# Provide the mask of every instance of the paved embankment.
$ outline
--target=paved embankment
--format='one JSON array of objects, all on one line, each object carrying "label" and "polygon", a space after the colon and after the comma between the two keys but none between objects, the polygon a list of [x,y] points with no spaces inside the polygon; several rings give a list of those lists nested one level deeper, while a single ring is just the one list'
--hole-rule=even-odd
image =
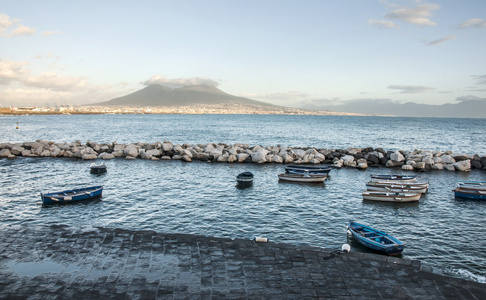
[{"label": "paved embankment", "polygon": [[318,298],[355,299],[484,299],[486,285],[432,273],[430,268],[422,266],[420,262],[355,252],[334,254],[328,249],[271,243],[255,243],[249,240],[218,238],[179,234],[166,234],[149,231],[133,231],[98,228],[78,230],[60,226],[31,227],[21,226],[2,226],[0,230],[0,299],[7,299],[313,299]]}]

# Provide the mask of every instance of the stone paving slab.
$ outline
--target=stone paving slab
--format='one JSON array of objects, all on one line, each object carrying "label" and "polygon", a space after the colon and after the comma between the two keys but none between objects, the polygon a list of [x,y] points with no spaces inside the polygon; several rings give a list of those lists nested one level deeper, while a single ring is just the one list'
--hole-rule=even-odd
[{"label": "stone paving slab", "polygon": [[75,229],[63,226],[2,226],[0,232],[0,299],[279,299],[485,299],[486,284],[436,274],[419,262],[378,255],[353,252],[338,254],[328,249],[272,243],[255,243],[250,240],[219,238],[180,234],[167,234],[150,231],[135,231],[100,228]]}]

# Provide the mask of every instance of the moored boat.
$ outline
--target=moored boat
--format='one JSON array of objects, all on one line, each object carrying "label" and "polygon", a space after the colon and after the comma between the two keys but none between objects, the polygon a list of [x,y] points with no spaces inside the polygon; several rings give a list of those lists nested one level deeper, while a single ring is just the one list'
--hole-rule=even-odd
[{"label": "moored boat", "polygon": [[464,189],[458,188],[454,190],[453,191],[456,198],[470,199],[479,200],[486,200],[486,190],[482,190]]},{"label": "moored boat", "polygon": [[57,192],[47,193],[45,194],[41,193],[41,197],[43,204],[65,203],[69,203],[79,201],[96,199],[102,197],[102,192],[103,186],[94,186],[92,187],[82,188],[63,191]]},{"label": "moored boat", "polygon": [[324,182],[327,178],[327,175],[323,175],[319,174],[318,175],[308,174],[295,174],[283,173],[278,175],[279,180],[286,181],[296,182],[315,183],[320,183]]},{"label": "moored boat", "polygon": [[364,191],[362,192],[363,200],[375,201],[394,202],[402,203],[400,202],[410,202],[419,201],[421,194],[419,193],[407,193],[391,192],[369,191]]},{"label": "moored boat", "polygon": [[290,165],[285,167],[285,169],[286,173],[293,174],[303,174],[308,173],[314,175],[323,175],[328,174],[331,170],[331,168],[322,166],[318,166],[298,165]]},{"label": "moored boat", "polygon": [[377,191],[407,193],[422,193],[422,194],[427,192],[427,186],[423,185],[424,186],[412,186],[404,183],[402,184],[397,184],[393,183],[389,184],[382,184],[378,182],[373,182],[371,181],[366,184],[367,191]]},{"label": "moored boat", "polygon": [[380,175],[374,174],[376,175],[371,175],[371,179],[372,181],[383,180],[389,180],[405,182],[412,182],[416,181],[416,175]]},{"label": "moored boat", "polygon": [[244,187],[251,186],[253,182],[253,177],[254,177],[253,173],[249,172],[245,172],[238,174],[236,178],[237,182],[237,185],[240,187]]},{"label": "moored boat", "polygon": [[90,173],[93,174],[101,174],[106,173],[107,169],[107,166],[103,163],[99,164],[92,163],[90,166]]},{"label": "moored boat", "polygon": [[486,182],[478,181],[462,181],[457,183],[457,188],[462,189],[482,190],[486,191]]},{"label": "moored boat", "polygon": [[381,186],[400,185],[404,185],[412,187],[424,187],[428,189],[429,185],[429,183],[427,182],[417,182],[419,181],[411,182],[396,181],[390,180],[379,180],[373,181],[374,180],[370,181],[377,185]]},{"label": "moored boat", "polygon": [[368,248],[388,255],[397,255],[403,252],[405,246],[401,241],[383,231],[378,230],[366,225],[360,224],[349,220],[348,229],[352,235],[359,243]]}]

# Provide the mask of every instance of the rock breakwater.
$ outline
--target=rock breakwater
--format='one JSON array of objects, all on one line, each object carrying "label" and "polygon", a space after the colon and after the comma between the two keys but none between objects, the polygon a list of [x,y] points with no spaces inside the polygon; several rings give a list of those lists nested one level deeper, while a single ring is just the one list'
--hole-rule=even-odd
[{"label": "rock breakwater", "polygon": [[239,163],[269,163],[292,164],[328,164],[338,168],[346,167],[361,169],[372,167],[400,168],[409,171],[438,170],[461,171],[469,171],[473,169],[479,169],[486,170],[486,156],[472,155],[461,153],[422,150],[404,151],[387,151],[381,148],[370,148],[324,149],[309,147],[302,148],[279,146],[266,146],[243,144],[228,145],[223,143],[216,144],[212,143],[192,145],[188,144],[174,144],[169,141],[150,143],[144,143],[140,142],[128,144],[88,142],[84,144],[79,141],[68,143],[59,143],[43,140],[36,140],[35,142],[13,143],[0,143],[0,158],[35,157],[68,157],[86,160],[123,158],[128,159],[177,160],[188,162],[196,160],[210,162]]}]

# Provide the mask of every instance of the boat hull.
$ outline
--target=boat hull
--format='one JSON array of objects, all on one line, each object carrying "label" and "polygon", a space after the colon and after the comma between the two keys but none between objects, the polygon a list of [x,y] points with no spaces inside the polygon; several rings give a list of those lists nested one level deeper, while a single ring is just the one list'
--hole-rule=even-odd
[{"label": "boat hull", "polygon": [[353,237],[362,245],[368,248],[381,253],[389,255],[397,255],[403,252],[404,248],[405,247],[403,243],[394,237],[384,232],[362,224],[357,223],[350,221],[348,224],[348,229],[351,233]]},{"label": "boat hull", "polygon": [[328,175],[331,170],[331,168],[327,167],[309,166],[301,165],[290,165],[285,167],[285,169],[286,173],[293,174],[303,174],[322,175]]},{"label": "boat hull", "polygon": [[457,187],[459,189],[477,190],[481,190],[486,191],[486,182],[474,181],[461,181],[463,182],[458,182]]},{"label": "boat hull", "polygon": [[415,182],[416,180],[416,175],[371,175],[371,181],[390,180],[400,182]]},{"label": "boat hull", "polygon": [[375,184],[375,182],[370,182],[366,184],[366,187],[368,191],[374,191],[402,193],[420,193],[422,194],[427,192],[427,187],[423,186],[424,187],[416,186],[412,186],[404,184],[391,184],[389,185]]},{"label": "boat hull", "polygon": [[70,203],[80,201],[91,200],[103,197],[102,196],[102,192],[103,186],[94,186],[96,187],[91,187],[64,191],[45,194],[41,193],[42,204]]},{"label": "boat hull", "polygon": [[293,174],[286,173],[282,174],[278,175],[279,180],[286,181],[294,182],[313,183],[320,183],[324,182],[327,178],[327,175],[313,175],[305,174],[307,175],[301,174]]},{"label": "boat hull", "polygon": [[90,173],[93,174],[101,174],[106,173],[107,169],[106,165],[104,164],[97,165],[93,163],[93,164],[90,165]]},{"label": "boat hull", "polygon": [[454,192],[455,197],[458,198],[468,199],[481,200],[486,200],[486,190],[481,190],[461,189],[455,189]]},{"label": "boat hull", "polygon": [[389,192],[369,191],[364,191],[362,192],[363,200],[371,201],[394,202],[400,203],[405,202],[414,202],[419,201],[421,195],[420,193],[414,194],[416,193],[395,193]]}]

